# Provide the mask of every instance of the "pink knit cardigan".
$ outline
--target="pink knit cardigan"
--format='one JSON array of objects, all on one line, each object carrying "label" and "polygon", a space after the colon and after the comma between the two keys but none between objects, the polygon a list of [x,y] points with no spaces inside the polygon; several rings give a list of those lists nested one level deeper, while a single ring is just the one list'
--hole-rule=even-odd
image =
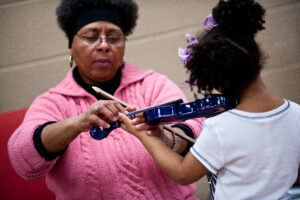
[{"label": "pink knit cardigan", "polygon": [[[57,199],[106,199],[165,199],[198,199],[192,196],[196,189],[195,184],[184,186],[177,184],[162,171],[139,141],[134,137],[120,128],[116,129],[105,139],[98,141],[91,138],[88,132],[83,132],[71,143],[64,154],[52,161],[47,161],[39,155],[33,144],[33,132],[40,125],[48,121],[58,121],[81,114],[93,103],[97,100],[77,84],[73,78],[71,69],[64,80],[54,88],[36,98],[32,105],[28,109],[23,122],[10,138],[8,144],[9,155],[13,166],[18,174],[27,180],[32,180],[46,175],[46,182],[50,190],[54,192]],[[120,85],[114,95],[118,98],[138,108],[143,108],[184,97],[180,89],[165,76],[156,73],[151,70],[143,71],[127,63],[122,70],[122,77]],[[184,122],[197,134],[201,132],[202,119],[195,119]]]}]

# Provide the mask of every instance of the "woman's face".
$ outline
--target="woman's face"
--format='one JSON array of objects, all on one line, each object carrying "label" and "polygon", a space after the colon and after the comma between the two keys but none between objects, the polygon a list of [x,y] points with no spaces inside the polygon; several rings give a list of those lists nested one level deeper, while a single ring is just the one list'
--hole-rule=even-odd
[{"label": "woman's face", "polygon": [[109,22],[105,21],[98,21],[86,25],[80,29],[74,37],[71,49],[71,54],[78,68],[81,78],[88,84],[93,84],[110,80],[114,76],[121,64],[123,59],[125,46],[125,37],[121,29],[117,26]]}]

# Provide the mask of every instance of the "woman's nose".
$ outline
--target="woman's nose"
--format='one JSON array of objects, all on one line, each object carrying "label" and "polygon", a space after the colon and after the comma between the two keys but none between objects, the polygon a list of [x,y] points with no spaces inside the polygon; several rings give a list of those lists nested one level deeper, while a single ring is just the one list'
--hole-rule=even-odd
[{"label": "woman's nose", "polygon": [[98,51],[101,52],[109,52],[110,45],[108,44],[106,40],[101,38],[97,45]]}]

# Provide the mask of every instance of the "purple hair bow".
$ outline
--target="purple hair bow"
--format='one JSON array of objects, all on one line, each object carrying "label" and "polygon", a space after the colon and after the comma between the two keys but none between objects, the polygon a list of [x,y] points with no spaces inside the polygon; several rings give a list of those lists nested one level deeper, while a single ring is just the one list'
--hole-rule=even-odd
[{"label": "purple hair bow", "polygon": [[218,26],[218,25],[214,18],[213,17],[212,13],[210,13],[206,18],[204,22],[204,25],[208,27],[210,29],[214,28],[214,27]]},{"label": "purple hair bow", "polygon": [[190,79],[189,78],[187,79],[183,82],[181,83],[189,86],[197,86],[197,82],[195,80],[194,83],[190,83]]},{"label": "purple hair bow", "polygon": [[[185,65],[188,63],[192,56],[191,53],[192,53],[190,49],[187,49],[179,48],[178,51],[178,55],[182,63]],[[194,36],[190,34],[185,34],[185,38],[188,45],[188,48],[189,48],[193,45],[197,44],[198,42],[198,41],[195,36]],[[188,79],[184,81],[183,84],[190,85],[196,85],[196,82],[192,84],[190,83],[189,79]]]},{"label": "purple hair bow", "polygon": [[[190,49],[186,49],[180,48],[178,50],[178,55],[182,63],[185,65],[188,63],[192,56],[191,57],[191,53],[192,53]],[[212,13],[210,13],[206,18],[204,22],[204,26],[208,27],[210,29],[215,28],[213,27],[219,26],[213,17]],[[195,36],[194,36],[190,34],[186,34],[185,37],[189,48],[193,45],[197,44],[198,42]],[[192,83],[190,83],[190,79],[188,79],[184,81],[183,84],[195,86],[198,84],[196,82]]]},{"label": "purple hair bow", "polygon": [[[191,50],[187,49],[179,48],[178,51],[178,55],[181,61],[184,65],[188,63],[191,57]],[[198,42],[195,36],[194,36],[190,34],[185,34],[186,41],[188,45],[188,48],[192,46],[193,45],[197,44]]]},{"label": "purple hair bow", "polygon": [[[178,51],[178,56],[179,56],[181,61],[183,64],[187,64],[191,57],[191,50],[187,49],[179,48]],[[210,13],[206,18],[204,22],[204,25],[208,27],[210,29],[215,28],[213,27],[219,26],[213,17],[212,13]],[[190,34],[185,34],[185,36],[188,46],[188,48],[195,44],[199,43],[198,42],[195,36],[194,36]]]}]

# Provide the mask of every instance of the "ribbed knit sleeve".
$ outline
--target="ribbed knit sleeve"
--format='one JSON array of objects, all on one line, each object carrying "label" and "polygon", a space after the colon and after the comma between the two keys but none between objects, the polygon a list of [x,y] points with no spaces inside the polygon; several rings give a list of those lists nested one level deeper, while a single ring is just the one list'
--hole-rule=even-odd
[{"label": "ribbed knit sleeve", "polygon": [[[39,178],[47,174],[55,164],[58,158],[51,160],[47,160],[39,154],[34,145],[33,136],[36,129],[47,122],[54,121],[59,121],[79,114],[82,110],[73,109],[77,107],[77,102],[73,98],[69,98],[56,92],[52,92],[51,88],[49,91],[37,97],[28,109],[23,121],[11,136],[8,142],[8,152],[12,165],[17,173],[26,180],[30,180]],[[70,71],[64,80],[58,85],[57,90],[63,87],[66,88],[70,88],[66,91],[71,91],[76,94],[80,94],[83,90],[75,84]]]},{"label": "ribbed knit sleeve", "polygon": [[52,121],[58,121],[62,119],[61,113],[59,114],[57,105],[53,104],[47,97],[47,95],[44,95],[37,98],[32,105],[28,110],[22,123],[11,136],[8,142],[8,151],[11,162],[13,166],[17,173],[25,179],[29,179],[29,180],[38,178],[46,174],[56,162],[56,159],[50,161],[46,161],[44,157],[40,156],[35,147],[33,141],[33,135],[35,130],[41,125],[47,122]]}]

